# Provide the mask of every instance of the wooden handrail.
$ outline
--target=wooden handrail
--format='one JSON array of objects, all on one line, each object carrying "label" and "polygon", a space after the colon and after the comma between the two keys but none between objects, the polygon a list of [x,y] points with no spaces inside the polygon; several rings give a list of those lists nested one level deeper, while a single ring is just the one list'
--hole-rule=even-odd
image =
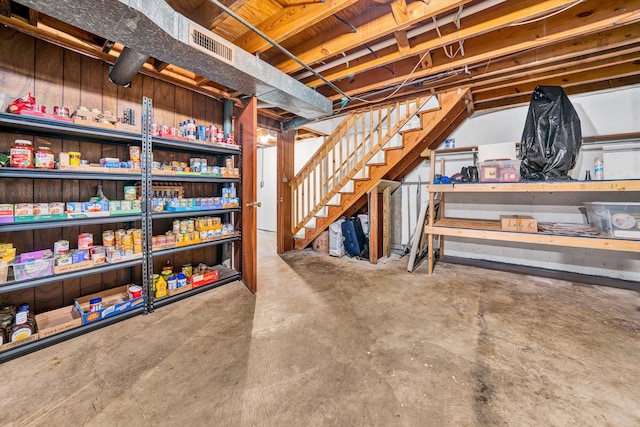
[{"label": "wooden handrail", "polygon": [[293,197],[292,210],[293,218],[292,225],[294,234],[298,233],[322,208],[334,196],[361,170],[365,168],[368,161],[376,155],[387,142],[420,110],[430,97],[420,97],[399,102],[398,101],[380,106],[363,108],[347,115],[316,152],[290,182]]}]

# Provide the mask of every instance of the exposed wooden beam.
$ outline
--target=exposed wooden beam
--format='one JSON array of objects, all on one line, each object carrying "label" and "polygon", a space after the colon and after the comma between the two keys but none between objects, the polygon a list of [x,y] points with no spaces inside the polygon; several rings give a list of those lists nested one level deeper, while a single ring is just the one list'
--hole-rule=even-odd
[{"label": "exposed wooden beam", "polygon": [[[609,79],[596,82],[590,82],[573,86],[564,87],[565,91],[568,95],[573,95],[611,89],[640,84],[640,75],[634,75],[615,79]],[[474,101],[475,111],[491,111],[503,109],[509,107],[527,105],[530,100],[531,93],[524,93],[516,97],[512,97],[476,103]]]},{"label": "exposed wooden beam", "polygon": [[[412,75],[413,79],[436,75],[476,64],[478,65],[490,63],[494,58],[504,57],[570,39],[596,33],[609,29],[637,23],[640,19],[640,15],[637,11],[640,7],[640,0],[631,0],[627,1],[608,1],[603,5],[599,4],[594,8],[590,9],[591,15],[569,19],[560,19],[551,22],[532,24],[526,28],[519,27],[504,29],[498,32],[469,40],[465,44],[467,56],[441,61],[428,70],[418,70]],[[381,83],[378,78],[366,80],[357,87],[348,87],[343,83],[337,85],[348,94],[359,94],[402,82],[414,66],[414,61],[404,61],[395,63],[396,76]],[[615,9],[612,5],[623,4],[627,4],[629,12]],[[397,52],[385,56],[397,57]],[[330,96],[331,99],[338,99],[340,96]],[[313,83],[306,82],[311,87]]]},{"label": "exposed wooden beam", "polygon": [[[432,51],[462,40],[470,39],[506,27],[511,24],[536,17],[543,13],[574,2],[573,0],[546,0],[532,6],[520,7],[522,3],[509,6],[509,11],[488,20],[476,18],[475,24],[467,25],[462,29],[437,37],[429,37],[423,41],[414,45],[411,50],[414,55],[419,55],[423,52]],[[391,52],[368,61],[353,65],[348,68],[340,67],[336,71],[324,73],[325,78],[331,81],[340,79],[352,74],[356,74],[402,59],[403,55],[396,51]],[[323,84],[321,80],[315,79],[306,83],[313,88]],[[471,62],[467,58],[471,53],[465,47],[466,55],[463,59],[465,64]],[[534,24],[536,28],[540,28],[542,35],[544,34],[544,23]],[[521,27],[510,29],[517,35],[517,30],[522,31]],[[398,80],[403,81],[404,77]]]},{"label": "exposed wooden beam", "polygon": [[[399,26],[391,12],[379,18],[370,21],[357,28],[357,32],[339,35],[329,40],[315,40],[304,46],[301,51],[295,50],[296,56],[306,64],[312,64],[349,50],[359,47],[366,43],[397,31],[406,29],[413,25],[454,9],[462,5],[470,2],[470,0],[431,0],[427,3],[422,1],[410,3],[407,7],[409,19]],[[275,66],[287,74],[300,70],[301,66],[293,60],[288,59]]]},{"label": "exposed wooden beam", "polygon": [[[637,62],[640,63],[640,44],[635,44],[627,48],[604,53],[601,55],[575,58],[572,62],[562,61],[558,61],[547,66],[531,68],[517,72],[511,72],[500,76],[471,83],[474,89],[474,94],[478,95],[482,93],[495,91],[500,92],[507,90],[516,83],[520,85],[530,82],[535,82],[544,79],[551,79],[557,77],[579,72],[595,71],[617,65]],[[637,70],[640,72],[640,65]]]},{"label": "exposed wooden beam", "polygon": [[[277,14],[272,16],[255,27],[277,42],[280,42],[308,27],[313,25],[357,2],[359,0],[330,0],[320,3],[311,3],[287,7]],[[262,52],[270,48],[272,45],[252,30],[249,30],[234,41],[234,44],[252,53]]]},{"label": "exposed wooden beam", "polygon": [[411,54],[411,50],[409,41],[407,37],[406,31],[395,31],[394,34],[398,47],[399,53],[403,56],[407,56]]},{"label": "exposed wooden beam", "polygon": [[156,71],[160,72],[164,70],[170,64],[166,62],[158,60],[157,58],[153,58],[153,65]]},{"label": "exposed wooden beam", "polygon": [[[109,64],[114,64],[118,57],[112,53],[108,54],[102,52],[102,43],[98,45],[91,44],[60,31],[50,28],[45,25],[41,24],[36,27],[30,25],[22,20],[15,18],[10,18],[0,15],[0,23],[12,28],[23,33],[94,59],[97,59]],[[194,79],[174,71],[167,68],[161,73],[157,71],[147,62],[139,72],[146,75],[157,78],[204,95],[215,98],[229,98],[239,103],[239,101],[233,97],[227,92],[213,87],[201,87],[196,84]]]},{"label": "exposed wooden beam", "polygon": [[[201,6],[194,10],[194,14],[200,15],[202,20],[204,23],[202,25],[212,30],[214,30],[217,26],[222,24],[224,20],[229,17],[220,9],[208,1],[204,1]],[[222,3],[231,10],[236,11],[246,4],[250,0],[221,0]]]},{"label": "exposed wooden beam", "polygon": [[404,0],[395,0],[390,4],[393,16],[397,24],[400,25],[404,24],[409,21],[409,16],[406,1]]},{"label": "exposed wooden beam", "polygon": [[39,13],[38,11],[33,9],[29,9],[29,17],[28,21],[30,25],[37,26],[39,19]]},{"label": "exposed wooden beam", "polygon": [[505,86],[495,89],[489,89],[479,92],[474,91],[474,99],[478,102],[484,102],[497,99],[502,99],[510,97],[516,97],[523,93],[531,93],[537,85],[556,86],[570,87],[570,86],[608,80],[636,75],[640,76],[640,61],[636,60],[640,58],[640,54],[635,54],[629,61],[605,67],[601,67],[593,69],[586,67],[578,71],[575,69],[581,67],[572,67],[572,70],[564,73],[554,73],[546,77],[544,73],[535,78],[527,79],[524,81],[516,81],[511,85]]}]

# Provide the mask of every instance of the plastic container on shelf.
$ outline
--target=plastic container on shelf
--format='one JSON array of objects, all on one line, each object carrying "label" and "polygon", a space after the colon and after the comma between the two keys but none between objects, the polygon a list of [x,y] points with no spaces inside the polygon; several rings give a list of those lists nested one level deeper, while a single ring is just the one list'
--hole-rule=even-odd
[{"label": "plastic container on shelf", "polygon": [[34,160],[34,167],[41,169],[54,169],[55,165],[55,156],[53,152],[49,146],[41,146],[35,151]]},{"label": "plastic container on shelf", "polygon": [[34,160],[34,150],[31,141],[27,140],[17,139],[10,149],[10,166],[18,168],[33,168]]},{"label": "plastic container on shelf", "polygon": [[55,258],[43,259],[33,260],[22,263],[14,263],[13,266],[15,280],[28,280],[53,275],[53,269],[55,261]]},{"label": "plastic container on shelf", "polygon": [[601,230],[601,232],[610,236],[620,238],[625,238],[640,239],[640,203],[622,202],[585,202],[585,206],[587,211],[587,215],[590,225]]},{"label": "plastic container on shelf", "polygon": [[0,260],[0,284],[2,284],[6,283],[8,274],[8,264],[4,260]]},{"label": "plastic container on shelf", "polygon": [[520,160],[491,160],[478,163],[479,169],[479,182],[519,182],[521,178],[520,173]]}]

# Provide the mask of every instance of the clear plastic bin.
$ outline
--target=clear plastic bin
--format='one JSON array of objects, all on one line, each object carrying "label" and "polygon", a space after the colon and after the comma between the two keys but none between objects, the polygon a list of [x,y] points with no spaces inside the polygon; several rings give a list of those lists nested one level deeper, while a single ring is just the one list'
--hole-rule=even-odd
[{"label": "clear plastic bin", "polygon": [[478,163],[479,171],[479,182],[519,182],[521,178],[520,173],[520,160],[491,160]]},{"label": "clear plastic bin", "polygon": [[14,275],[15,280],[28,280],[53,275],[54,271],[53,270],[55,258],[34,260],[23,263],[13,263]]},{"label": "clear plastic bin", "polygon": [[8,265],[5,261],[1,260],[0,261],[0,284],[2,284],[6,283],[7,279],[8,271]]},{"label": "clear plastic bin", "polygon": [[585,205],[590,226],[600,229],[602,233],[615,237],[624,238],[640,239],[640,203],[622,202],[586,202]]}]

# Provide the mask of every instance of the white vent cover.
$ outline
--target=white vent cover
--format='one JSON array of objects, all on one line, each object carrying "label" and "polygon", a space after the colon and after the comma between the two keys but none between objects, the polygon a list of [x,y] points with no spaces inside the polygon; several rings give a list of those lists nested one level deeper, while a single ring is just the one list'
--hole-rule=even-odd
[{"label": "white vent cover", "polygon": [[223,61],[233,66],[235,62],[235,46],[227,42],[208,30],[190,23],[189,26],[189,45],[207,54]]}]

